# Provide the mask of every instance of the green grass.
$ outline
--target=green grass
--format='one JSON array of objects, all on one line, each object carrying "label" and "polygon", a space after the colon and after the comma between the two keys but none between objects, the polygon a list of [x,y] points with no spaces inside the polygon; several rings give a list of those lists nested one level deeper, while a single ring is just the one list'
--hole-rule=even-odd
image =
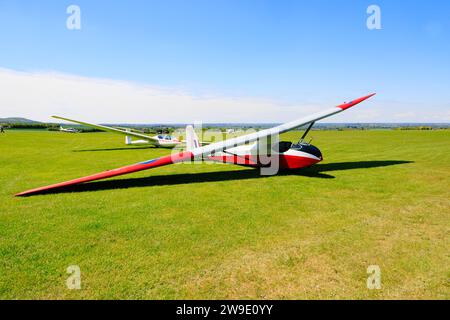
[{"label": "green grass", "polygon": [[[16,198],[12,195],[27,189],[62,181],[168,154],[170,150],[124,146],[122,138],[105,133],[67,134],[56,132],[11,131],[0,137],[0,299],[71,299],[84,298],[107,299],[113,298],[138,299],[282,298],[291,299],[318,298],[395,299],[450,298],[450,227],[450,131],[368,131],[312,132],[314,142],[323,152],[326,161],[311,168],[271,177],[260,177],[255,171],[241,167],[219,164],[188,164],[169,166],[82,186],[71,192]],[[367,290],[367,266],[379,264],[382,274],[382,290]],[[82,273],[82,290],[68,290],[66,286],[68,265],[79,265]],[[290,133],[284,138],[295,140],[300,133]]]}]

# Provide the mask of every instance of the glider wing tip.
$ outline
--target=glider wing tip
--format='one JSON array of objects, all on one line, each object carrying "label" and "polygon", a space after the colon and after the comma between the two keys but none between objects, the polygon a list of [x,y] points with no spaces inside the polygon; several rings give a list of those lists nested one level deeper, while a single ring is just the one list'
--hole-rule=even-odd
[{"label": "glider wing tip", "polygon": [[25,197],[31,194],[29,193],[25,191],[26,192],[21,192],[14,195],[14,197]]},{"label": "glider wing tip", "polygon": [[13,196],[18,197],[26,197],[38,194],[43,193],[47,191],[56,188],[54,187],[50,187],[52,188],[46,187],[42,187],[40,188],[28,190],[18,193]]},{"label": "glider wing tip", "polygon": [[32,195],[37,194],[45,190],[42,189],[40,188],[37,189],[34,189],[28,190],[18,193],[13,196],[18,197],[27,197]]},{"label": "glider wing tip", "polygon": [[368,95],[355,100],[353,100],[349,102],[344,103],[338,106],[339,109],[345,110],[354,106],[376,95],[376,93],[372,93]]},{"label": "glider wing tip", "polygon": [[40,194],[43,194],[49,191],[49,190],[56,189],[56,188],[42,188],[37,189],[29,190],[18,193],[13,196],[16,197],[27,197]]}]

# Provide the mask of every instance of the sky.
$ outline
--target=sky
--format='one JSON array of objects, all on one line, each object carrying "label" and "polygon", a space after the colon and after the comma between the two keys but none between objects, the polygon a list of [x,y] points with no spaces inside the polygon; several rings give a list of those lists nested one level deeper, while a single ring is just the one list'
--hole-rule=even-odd
[{"label": "sky", "polygon": [[[354,109],[327,120],[327,122],[450,122],[450,0],[423,1],[363,0],[268,1],[260,0],[130,0],[126,1],[58,0],[0,0],[0,118],[19,116],[41,121],[50,121],[53,114],[102,123],[116,123],[263,122],[267,123],[284,122],[374,92],[378,95]],[[67,9],[71,4],[80,7],[80,29],[67,29]],[[367,12],[369,5],[378,5],[381,13],[381,29],[369,29],[366,22],[373,14]]]}]

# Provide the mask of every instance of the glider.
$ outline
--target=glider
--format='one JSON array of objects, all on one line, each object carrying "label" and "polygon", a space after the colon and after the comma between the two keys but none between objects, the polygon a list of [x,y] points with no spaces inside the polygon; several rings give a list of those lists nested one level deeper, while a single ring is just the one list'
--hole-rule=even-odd
[{"label": "glider", "polygon": [[[125,137],[125,144],[129,145],[134,144],[151,144],[158,147],[172,148],[179,145],[183,143],[183,142],[172,136],[164,134],[153,136],[149,136],[138,130],[133,129],[129,128],[113,127],[90,123],[82,121],[71,119],[66,118],[58,116],[52,116],[53,118],[71,122],[90,127],[103,131],[124,135]],[[140,140],[133,140],[132,138],[136,138]]]},{"label": "glider", "polygon": [[60,132],[71,133],[78,133],[79,131],[73,128],[63,128],[61,125],[59,129]]},{"label": "glider", "polygon": [[[350,101],[318,113],[271,128],[204,146],[198,145],[198,141],[188,141],[188,147],[186,151],[180,152],[116,169],[103,172],[72,180],[26,191],[16,194],[16,196],[27,196],[74,185],[117,176],[172,164],[206,158],[212,160],[254,167],[261,167],[268,166],[266,154],[275,155],[280,168],[287,169],[296,169],[310,166],[323,160],[322,155],[319,149],[303,140],[315,122],[339,113],[350,108],[375,95],[375,93]],[[283,141],[271,145],[271,141],[283,133],[308,124],[309,125],[299,142],[295,144]],[[268,143],[270,144],[268,150],[261,152],[259,151],[266,149]]]}]

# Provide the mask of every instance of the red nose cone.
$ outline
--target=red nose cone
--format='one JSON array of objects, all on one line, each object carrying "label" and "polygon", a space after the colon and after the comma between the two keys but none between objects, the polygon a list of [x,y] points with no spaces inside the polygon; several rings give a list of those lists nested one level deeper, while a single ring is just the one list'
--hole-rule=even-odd
[{"label": "red nose cone", "polygon": [[322,161],[321,157],[320,160],[307,157],[288,155],[282,154],[284,155],[280,155],[280,168],[287,169],[297,169],[311,166]]}]

